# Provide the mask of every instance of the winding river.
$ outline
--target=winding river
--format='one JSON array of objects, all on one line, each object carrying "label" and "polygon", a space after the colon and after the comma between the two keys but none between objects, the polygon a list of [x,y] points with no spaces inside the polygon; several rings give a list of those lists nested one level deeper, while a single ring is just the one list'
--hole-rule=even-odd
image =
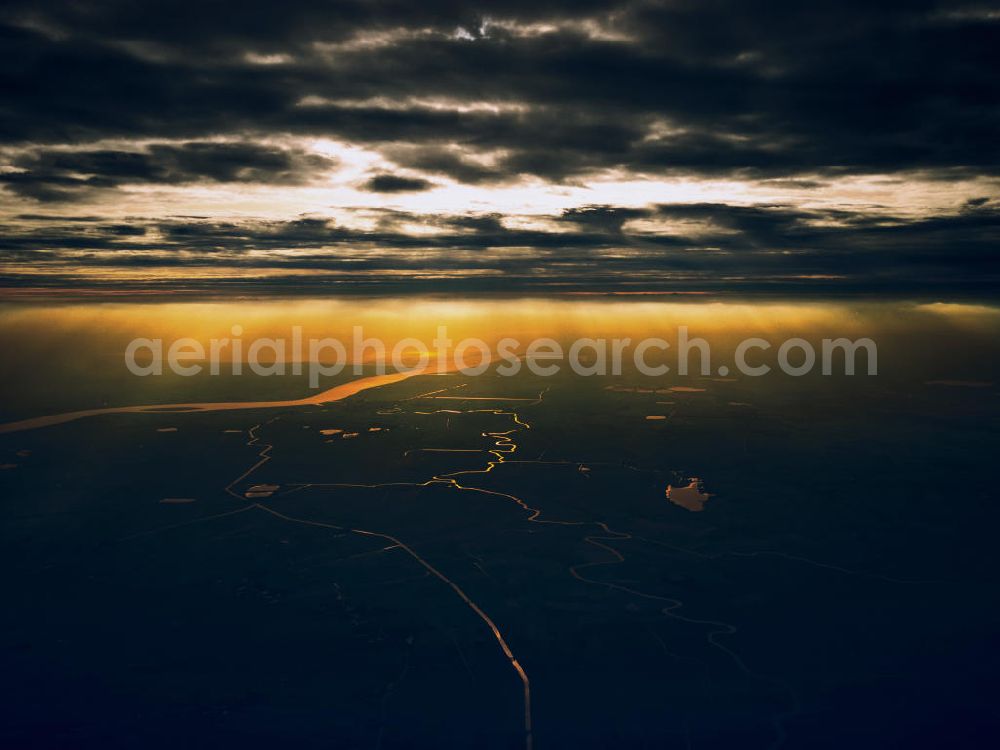
[{"label": "winding river", "polygon": [[109,414],[142,413],[188,413],[254,409],[283,408],[323,404],[342,400],[366,390],[399,382],[414,376],[424,374],[435,374],[438,370],[421,369],[364,377],[334,387],[309,397],[294,400],[160,404],[116,407],[83,410],[32,418],[8,423],[0,424],[0,434],[36,429],[60,424],[84,418]]}]

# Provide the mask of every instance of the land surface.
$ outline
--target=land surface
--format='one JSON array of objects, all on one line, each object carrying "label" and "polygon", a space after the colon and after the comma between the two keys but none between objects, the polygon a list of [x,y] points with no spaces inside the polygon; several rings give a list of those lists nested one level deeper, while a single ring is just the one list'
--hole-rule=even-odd
[{"label": "land surface", "polygon": [[995,487],[986,457],[996,453],[997,390],[942,384],[788,382],[775,387],[738,379],[689,378],[684,385],[641,378],[466,377],[456,374],[415,376],[326,403],[318,398],[230,410],[133,409],[0,434],[5,615],[0,622],[4,742],[24,747],[50,741],[64,747],[208,745],[323,747],[889,747],[934,737],[963,747],[997,734],[990,696],[996,694]]}]

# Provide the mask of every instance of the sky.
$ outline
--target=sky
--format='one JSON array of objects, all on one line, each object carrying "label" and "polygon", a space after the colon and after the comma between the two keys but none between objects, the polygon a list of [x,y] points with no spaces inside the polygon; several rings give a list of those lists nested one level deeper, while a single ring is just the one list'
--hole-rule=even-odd
[{"label": "sky", "polygon": [[5,0],[0,15],[0,293],[162,294],[517,293],[556,295],[648,293],[903,296],[942,299],[995,296],[1000,267],[1000,6],[983,2],[783,2],[512,0],[491,3],[370,1],[166,2]]}]

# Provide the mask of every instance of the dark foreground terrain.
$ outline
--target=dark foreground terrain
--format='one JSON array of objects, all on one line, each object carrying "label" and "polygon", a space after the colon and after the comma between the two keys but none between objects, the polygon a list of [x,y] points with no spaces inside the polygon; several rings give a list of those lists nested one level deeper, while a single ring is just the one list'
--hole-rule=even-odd
[{"label": "dark foreground terrain", "polygon": [[528,716],[534,747],[854,748],[992,746],[997,739],[998,654],[996,457],[997,389],[981,383],[870,381],[704,379],[556,378],[418,376],[327,405],[198,414],[170,413],[106,415],[0,437],[0,552],[5,579],[0,627],[0,738],[6,747],[525,747]]}]

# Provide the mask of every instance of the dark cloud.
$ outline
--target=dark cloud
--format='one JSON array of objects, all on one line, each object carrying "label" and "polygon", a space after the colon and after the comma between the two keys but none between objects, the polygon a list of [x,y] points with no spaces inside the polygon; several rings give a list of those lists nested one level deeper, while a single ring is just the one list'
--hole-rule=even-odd
[{"label": "dark cloud", "polygon": [[621,233],[624,223],[630,219],[649,218],[650,210],[639,208],[629,208],[601,205],[592,205],[567,210],[562,213],[563,220],[572,222],[592,231],[598,231],[609,232],[617,234]]},{"label": "dark cloud", "polygon": [[364,183],[362,189],[372,192],[383,193],[418,192],[427,190],[433,187],[433,183],[426,179],[409,177],[392,174],[377,174]]},{"label": "dark cloud", "polygon": [[[451,3],[300,3],[232,8],[182,3],[143,4],[141,12],[124,2],[23,4],[9,3],[1,43],[10,61],[1,77],[18,116],[5,118],[0,133],[7,141],[76,141],[106,136],[191,137],[234,130],[308,133],[398,147],[419,145],[442,150],[411,154],[407,163],[471,182],[528,174],[557,180],[598,168],[618,167],[655,172],[738,170],[785,174],[834,168],[861,172],[921,168],[974,167],[995,172],[1000,155],[994,136],[1000,124],[1000,39],[996,17],[943,2],[878,5],[858,2],[751,2],[493,3],[481,6]],[[473,152],[504,151],[495,167],[481,167],[446,148],[453,143]],[[246,53],[286,55],[273,65],[256,64]],[[466,101],[495,102],[496,112],[462,108]],[[516,31],[541,20],[554,29],[548,33]],[[589,33],[577,23],[588,18],[605,33]],[[454,102],[454,106],[421,106],[429,98]],[[329,54],[315,43],[342,44]],[[393,105],[356,106],[376,98]],[[301,106],[304,97],[314,97],[322,104]]]},{"label": "dark cloud", "polygon": [[15,194],[46,202],[75,200],[90,190],[111,188],[134,183],[175,184],[210,182],[268,183],[283,185],[303,184],[319,172],[336,166],[333,160],[299,150],[240,142],[189,142],[180,144],[152,144],[141,150],[72,150],[58,149],[30,151],[15,158],[11,164],[17,171],[0,173],[0,184]]},{"label": "dark cloud", "polygon": [[6,17],[59,35],[73,32],[89,38],[146,43],[156,48],[179,49],[205,56],[224,55],[249,48],[263,52],[307,48],[316,41],[340,41],[355,37],[360,30],[378,31],[406,29],[430,29],[451,33],[460,28],[475,37],[486,17],[515,18],[531,21],[605,12],[609,3],[599,0],[493,0],[485,4],[430,0],[422,3],[402,3],[395,0],[340,0],[334,4],[323,0],[287,0],[281,4],[260,0],[247,0],[236,5],[224,2],[206,3],[195,0],[150,0],[138,7],[126,0],[108,0],[83,4],[70,0],[47,3],[44,9],[29,0],[7,0]]},{"label": "dark cloud", "polygon": [[123,236],[144,236],[148,230],[145,226],[130,224],[115,224],[111,225],[106,225],[102,227],[103,231],[110,235]]},{"label": "dark cloud", "polygon": [[[828,293],[879,293],[945,288],[982,291],[995,284],[1000,272],[1000,206],[987,206],[923,219],[801,209],[784,205],[743,207],[707,203],[658,205],[641,209],[598,206],[563,212],[554,231],[527,231],[508,227],[498,214],[429,217],[386,209],[376,230],[353,229],[319,217],[285,221],[136,220],[131,226],[144,230],[123,232],[120,226],[71,221],[38,228],[30,225],[1,239],[0,248],[10,259],[32,262],[43,280],[48,268],[77,267],[195,268],[205,266],[259,271],[263,277],[280,269],[282,276],[260,283],[282,286],[292,271],[316,271],[356,289],[394,283],[400,273],[439,278],[450,288],[474,290],[491,278],[508,291],[519,289],[584,290],[607,284],[609,289],[684,290],[694,288],[764,289],[784,285]],[[660,230],[632,229],[628,221],[665,222]],[[431,231],[413,236],[403,226],[423,221]],[[295,248],[294,255],[260,252]]]},{"label": "dark cloud", "polygon": [[[954,211],[921,218],[886,216],[886,209],[832,211],[791,206],[671,205],[644,208],[598,205],[569,210],[553,219],[564,231],[519,231],[500,214],[411,215],[380,212],[373,230],[361,231],[316,218],[279,222],[150,217],[129,224],[97,217],[59,218],[59,205],[126,185],[210,183],[304,184],[335,165],[327,158],[279,144],[297,136],[329,138],[375,150],[393,164],[360,186],[376,194],[427,190],[441,177],[472,185],[510,185],[529,180],[585,185],[590,177],[725,177],[820,192],[843,175],[950,180],[1000,177],[1000,19],[985,5],[926,0],[872,4],[861,0],[775,1],[592,0],[400,3],[390,0],[218,3],[114,0],[33,2],[8,0],[0,12],[0,142],[5,157],[0,182],[7,193],[47,203],[54,215],[16,217],[0,243],[7,257],[49,262],[103,263],[198,264],[239,256],[244,264],[338,268],[386,270],[415,270],[428,257],[437,270],[503,273],[528,288],[544,283],[573,286],[632,285],[806,276],[846,277],[855,286],[896,283],[901,288],[996,281],[997,205],[994,195],[957,198]],[[427,224],[436,231],[416,236],[401,228],[405,222]],[[295,256],[252,257],[248,250],[287,250]]]}]

